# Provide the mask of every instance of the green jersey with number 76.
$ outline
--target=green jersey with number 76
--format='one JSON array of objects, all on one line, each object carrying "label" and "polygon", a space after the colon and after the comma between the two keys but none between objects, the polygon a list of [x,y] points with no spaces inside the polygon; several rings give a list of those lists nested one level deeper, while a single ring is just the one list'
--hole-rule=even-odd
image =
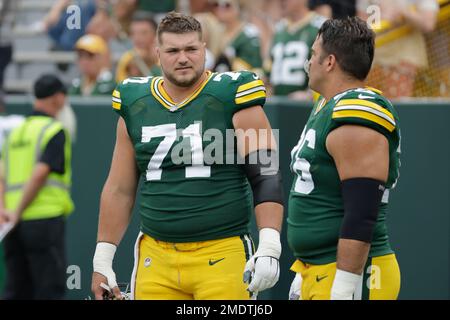
[{"label": "green jersey with number 76", "polygon": [[141,218],[141,231],[158,240],[170,242],[196,242],[242,235],[248,233],[249,220],[253,210],[251,192],[244,172],[236,160],[237,152],[235,137],[228,134],[233,130],[232,118],[234,114],[242,109],[258,105],[264,106],[266,94],[263,82],[252,72],[243,72],[209,73],[207,79],[187,98],[183,102],[175,104],[164,90],[162,77],[129,78],[119,84],[113,94],[113,107],[125,121],[128,134],[134,147],[137,166],[142,179],[139,210]]},{"label": "green jersey with number 76", "polygon": [[333,159],[326,149],[326,140],[329,133],[336,128],[343,125],[358,125],[368,127],[384,135],[389,142],[389,170],[386,188],[380,207],[369,254],[370,258],[393,253],[389,243],[386,222],[386,218],[390,189],[394,188],[399,175],[400,159],[400,133],[398,116],[390,102],[382,96],[380,91],[372,88],[359,88],[350,90],[335,96],[327,102],[322,97],[316,102],[309,119],[298,143],[291,152],[291,170],[295,175],[289,198],[288,229],[288,243],[296,258],[311,264],[328,264],[336,261],[337,246],[344,209],[341,193],[341,183],[336,166]]}]

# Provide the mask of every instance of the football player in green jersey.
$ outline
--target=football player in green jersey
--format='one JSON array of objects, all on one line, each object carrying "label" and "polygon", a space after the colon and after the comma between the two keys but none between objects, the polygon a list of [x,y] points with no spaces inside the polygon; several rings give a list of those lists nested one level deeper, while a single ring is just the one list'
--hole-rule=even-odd
[{"label": "football player in green jersey", "polygon": [[[281,179],[278,168],[266,160],[276,159],[276,143],[269,123],[262,108],[266,95],[263,83],[254,73],[246,71],[215,74],[205,70],[205,44],[201,42],[202,34],[199,22],[191,17],[171,12],[158,26],[158,53],[164,77],[129,78],[120,83],[113,94],[113,107],[120,115],[117,128],[117,139],[110,172],[101,197],[98,239],[95,255],[92,288],[96,298],[100,299],[108,286],[120,298],[112,263],[116,249],[128,225],[140,177],[141,179],[139,211],[141,219],[141,232],[135,245],[135,264],[131,285],[131,297],[137,299],[248,299],[257,293],[275,285],[279,277],[280,231],[283,213]],[[247,225],[254,209],[259,230],[259,245],[255,254]],[[231,129],[233,133],[231,145],[218,143]],[[267,134],[253,138],[245,132],[261,130]],[[209,162],[212,153],[227,155]],[[243,165],[232,160],[246,158]],[[210,150],[213,143],[220,146]]]},{"label": "football player in green jersey", "polygon": [[398,264],[389,242],[386,224],[389,190],[395,186],[399,173],[400,133],[398,116],[392,105],[378,90],[364,86],[364,81],[370,69],[374,53],[374,34],[360,18],[348,18],[341,20],[328,20],[323,24],[313,45],[309,66],[310,88],[322,94],[313,109],[299,141],[292,151],[291,168],[295,176],[289,199],[288,230],[288,242],[297,259],[291,269],[297,273],[291,287],[290,298],[319,299],[397,299],[400,287],[400,273]]},{"label": "football player in green jersey", "polygon": [[310,98],[311,94],[308,89],[308,76],[303,67],[310,57],[310,50],[319,29],[325,19],[308,9],[307,0],[285,0],[283,7],[283,14],[286,18],[276,25],[276,32],[273,37],[270,54],[271,58],[270,79],[274,95],[288,96],[293,99],[305,99]]}]

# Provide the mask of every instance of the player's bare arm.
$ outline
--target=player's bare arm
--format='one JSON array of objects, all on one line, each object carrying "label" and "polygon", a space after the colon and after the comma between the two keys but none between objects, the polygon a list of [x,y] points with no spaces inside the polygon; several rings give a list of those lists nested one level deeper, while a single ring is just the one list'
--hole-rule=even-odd
[{"label": "player's bare arm", "polygon": [[[381,134],[376,131],[366,127],[351,125],[344,125],[334,130],[328,135],[326,143],[327,150],[332,156],[336,164],[340,179],[344,183],[359,180],[363,183],[368,183],[360,178],[367,178],[367,181],[373,181],[386,182],[388,176],[389,164],[389,148],[387,139]],[[343,238],[342,232],[339,240],[337,254],[337,269],[356,275],[361,275],[368,256],[370,245],[370,234],[367,237],[364,241],[353,239],[359,237],[353,234],[347,238]],[[375,211],[375,215],[371,215],[366,212],[349,212],[346,210],[345,215],[356,214],[363,215],[362,217],[351,218],[354,224],[346,227],[357,229],[354,234],[359,233],[363,239],[366,235],[363,233],[370,233],[369,227],[365,226],[361,226],[363,220],[372,220],[372,229],[376,220],[376,214],[381,197],[374,199],[375,204],[373,209]],[[343,189],[344,204],[346,201],[353,211],[363,209],[367,211],[372,210],[369,204],[365,204],[361,207],[354,199],[346,198],[345,190]],[[360,188],[369,188],[369,186],[360,185]],[[349,219],[344,219],[343,224],[348,223]]]},{"label": "player's bare arm", "polygon": [[[124,120],[120,118],[117,125],[117,136],[110,171],[102,192],[101,198],[97,242],[102,248],[100,251],[100,256],[97,255],[98,249],[94,258],[94,268],[95,270],[96,257],[101,266],[103,258],[112,260],[116,247],[120,242],[128,226],[130,220],[135,198],[138,181],[137,168],[135,162],[133,146],[127,132]],[[114,286],[113,291],[116,297],[120,298],[120,291],[117,286],[114,274],[112,275],[115,279],[110,279],[107,275],[94,271],[92,281],[92,289],[96,299],[102,299],[106,290],[99,285],[102,283],[107,284],[109,287]]]},{"label": "player's bare arm", "polygon": [[[278,260],[281,253],[280,234],[283,216],[282,193],[281,178],[278,171],[277,165],[274,174],[265,176],[261,174],[261,166],[253,164],[245,167],[246,173],[253,191],[253,195],[255,200],[255,213],[257,225],[260,231],[260,240],[258,249],[253,258],[248,261],[244,274],[244,281],[250,282],[248,290],[252,292],[258,292],[271,287],[276,283],[279,277],[279,271]],[[236,133],[238,144],[238,148],[240,155],[248,160],[249,155],[256,152],[269,150],[276,152],[277,148],[270,124],[263,110],[259,105],[239,111],[233,116],[233,123]],[[256,130],[259,132],[265,132],[268,134],[256,134],[257,141],[251,141],[245,133],[249,130]],[[250,274],[253,274],[253,280],[250,281]],[[278,263],[273,263],[272,259],[276,259]]]}]

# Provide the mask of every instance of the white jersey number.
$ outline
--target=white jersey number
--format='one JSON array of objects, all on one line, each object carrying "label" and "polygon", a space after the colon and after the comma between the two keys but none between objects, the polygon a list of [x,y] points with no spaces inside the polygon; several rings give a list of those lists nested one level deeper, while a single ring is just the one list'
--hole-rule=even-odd
[{"label": "white jersey number", "polygon": [[[141,142],[146,143],[150,142],[152,138],[165,137],[160,144],[159,144],[149,162],[147,167],[146,176],[147,181],[161,180],[162,172],[161,165],[168,154],[172,146],[177,139],[177,133],[176,124],[166,124],[156,126],[142,127],[142,135]],[[191,166],[186,166],[185,170],[186,178],[203,177],[210,177],[212,167],[204,165],[203,156],[202,141],[200,123],[195,123],[182,130],[182,134],[183,138],[189,138],[191,150],[192,158]]]},{"label": "white jersey number", "polygon": [[292,170],[297,174],[296,183],[295,181],[294,191],[303,194],[309,194],[313,191],[314,187],[314,182],[312,176],[310,172],[310,163],[305,159],[299,157],[303,147],[305,146],[311,149],[315,148],[316,135],[316,131],[313,129],[309,129],[305,135],[305,129],[302,134],[298,144],[294,147],[291,153],[292,158],[296,160],[295,161],[292,166]]},{"label": "white jersey number", "polygon": [[273,58],[273,65],[271,75],[271,82],[275,85],[290,85],[301,86],[305,84],[306,80],[306,74],[304,68],[305,62],[308,58],[309,49],[305,42],[293,41],[285,44],[281,43],[277,43],[273,48],[272,52]]},{"label": "white jersey number", "polygon": [[125,85],[129,83],[133,83],[142,84],[148,83],[151,77],[150,76],[148,77],[138,77],[128,78],[123,81],[124,86]]}]

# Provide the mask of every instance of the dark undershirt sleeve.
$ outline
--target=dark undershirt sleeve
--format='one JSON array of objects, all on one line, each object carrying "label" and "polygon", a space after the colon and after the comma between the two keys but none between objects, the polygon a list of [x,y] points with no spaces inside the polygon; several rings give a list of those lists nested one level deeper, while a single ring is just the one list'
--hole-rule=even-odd
[{"label": "dark undershirt sleeve", "polygon": [[43,153],[40,158],[39,162],[42,162],[48,164],[52,172],[60,174],[64,174],[65,170],[65,156],[64,152],[65,140],[65,134],[63,130],[61,130],[49,141]]}]

